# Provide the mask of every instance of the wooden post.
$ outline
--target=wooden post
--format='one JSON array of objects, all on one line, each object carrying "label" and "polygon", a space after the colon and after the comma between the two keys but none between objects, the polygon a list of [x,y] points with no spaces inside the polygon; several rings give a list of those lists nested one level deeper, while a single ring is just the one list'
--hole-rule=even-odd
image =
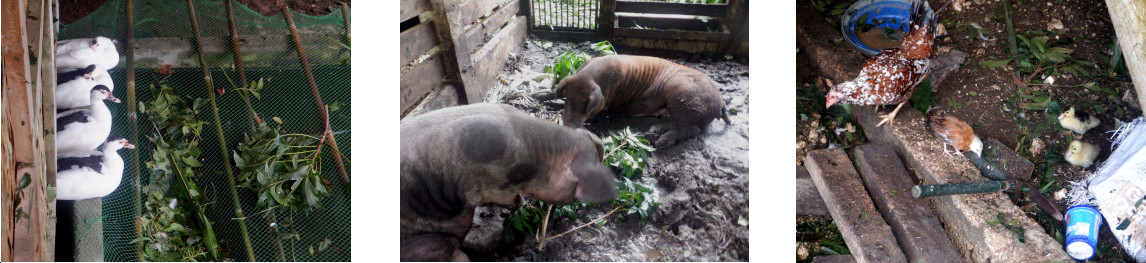
[{"label": "wooden post", "polygon": [[[432,12],[432,20],[434,24],[439,46],[443,52],[441,54],[441,61],[444,71],[445,79],[460,80],[460,75],[462,71],[463,63],[467,63],[465,66],[468,66],[468,52],[464,58],[460,56],[456,50],[457,43],[454,40],[454,33],[446,13],[447,5],[452,4],[456,4],[457,0],[429,0]],[[481,98],[471,98],[468,90],[470,89],[463,84],[460,86],[463,92],[458,92],[462,104],[467,104],[480,102]]]},{"label": "wooden post", "polygon": [[613,39],[613,32],[615,25],[614,21],[615,17],[616,0],[600,0],[599,14],[597,23],[598,25],[597,31],[601,38],[606,39]]},{"label": "wooden post", "polygon": [[1137,99],[1141,109],[1146,110],[1146,17],[1141,15],[1146,12],[1146,1],[1110,0],[1106,0],[1109,13],[1117,35],[1118,43],[1123,53],[1126,65],[1137,92]]},{"label": "wooden post", "polygon": [[[45,119],[50,118],[54,121],[54,115],[43,115],[49,110],[54,114],[54,104],[49,103],[52,109],[45,109],[44,99],[51,102],[54,98],[44,98],[44,90],[53,87],[54,81],[45,86],[43,63],[51,67],[46,69],[51,75],[55,72],[50,59],[46,64],[39,54],[45,52],[54,52],[54,40],[42,37],[50,26],[50,20],[51,7],[46,0],[37,0],[30,3],[19,0],[2,0],[0,4],[0,27],[6,33],[2,40],[3,90],[3,118],[4,134],[2,142],[3,173],[0,177],[4,182],[0,196],[3,200],[4,215],[2,221],[4,235],[0,242],[0,259],[7,261],[54,261],[54,243],[54,201],[47,196],[50,176],[54,178],[54,169],[50,175],[49,168],[54,161],[53,150],[46,150],[50,146],[45,140]],[[37,63],[32,63],[34,55]]]}]

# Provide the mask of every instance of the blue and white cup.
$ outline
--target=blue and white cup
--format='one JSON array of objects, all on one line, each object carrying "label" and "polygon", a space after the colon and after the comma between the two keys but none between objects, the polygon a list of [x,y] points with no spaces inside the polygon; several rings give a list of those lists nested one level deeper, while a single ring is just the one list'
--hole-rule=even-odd
[{"label": "blue and white cup", "polygon": [[1094,207],[1087,205],[1076,205],[1070,207],[1066,213],[1066,226],[1067,232],[1065,240],[1067,253],[1073,258],[1077,260],[1088,260],[1094,255],[1096,247],[1099,228],[1102,223],[1102,215]]}]

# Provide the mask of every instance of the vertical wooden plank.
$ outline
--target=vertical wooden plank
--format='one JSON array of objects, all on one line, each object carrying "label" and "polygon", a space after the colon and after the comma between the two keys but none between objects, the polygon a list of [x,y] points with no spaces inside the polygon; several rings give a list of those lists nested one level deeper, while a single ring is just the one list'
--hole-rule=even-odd
[{"label": "vertical wooden plank", "polygon": [[[471,67],[468,53],[456,51],[457,43],[454,36],[459,33],[461,29],[456,29],[451,28],[448,18],[449,14],[446,12],[448,5],[457,5],[460,0],[429,0],[433,16],[434,25],[440,48],[445,52],[441,55],[443,71],[446,76],[460,76],[465,70],[465,68]],[[468,93],[462,93],[461,101],[467,104],[472,103],[472,100]],[[470,89],[463,84],[463,89]]]},{"label": "vertical wooden plank", "polygon": [[600,13],[598,19],[598,34],[605,39],[612,39],[614,29],[616,26],[615,16],[616,0],[599,0],[600,7],[599,10]]},{"label": "vertical wooden plank", "polygon": [[[39,31],[28,32],[28,7],[26,1],[4,0],[0,5],[0,26],[6,34],[2,41],[3,79],[3,99],[5,110],[4,137],[5,163],[2,178],[6,182],[3,190],[5,215],[3,225],[5,231],[2,258],[17,261],[49,261],[53,259],[45,228],[50,222],[46,191],[48,187],[45,176],[46,168],[43,139],[42,93],[32,85],[40,81],[34,77],[30,56],[40,57],[30,46],[39,42],[30,42],[29,37],[39,39]],[[22,189],[16,186],[26,175],[29,183]],[[34,4],[38,12],[43,2],[37,0]],[[14,199],[20,199],[20,204],[16,204]]]},{"label": "vertical wooden plank", "polygon": [[1139,104],[1142,109],[1146,109],[1146,45],[1142,44],[1146,41],[1146,18],[1142,15],[1146,10],[1146,1],[1128,1],[1106,0],[1107,7],[1113,26],[1118,37],[1118,42],[1127,68],[1135,87]]},{"label": "vertical wooden plank", "polygon": [[[43,161],[44,189],[54,189],[56,185],[56,166],[55,135],[48,131],[55,131],[55,86],[56,82],[55,57],[55,32],[53,28],[55,18],[53,10],[52,0],[31,0],[29,8],[29,14],[38,14],[35,19],[28,18],[29,34],[34,31],[37,35],[28,41],[35,42],[37,59],[34,65],[38,70],[35,83],[38,98],[36,106],[42,132],[36,135],[37,139],[40,143],[36,145],[36,152]],[[55,239],[58,237],[54,231],[57,220],[56,216],[55,198],[47,196],[46,191],[37,203],[42,207],[40,231],[42,235],[40,239],[43,247],[41,259],[45,261],[55,261]]]}]

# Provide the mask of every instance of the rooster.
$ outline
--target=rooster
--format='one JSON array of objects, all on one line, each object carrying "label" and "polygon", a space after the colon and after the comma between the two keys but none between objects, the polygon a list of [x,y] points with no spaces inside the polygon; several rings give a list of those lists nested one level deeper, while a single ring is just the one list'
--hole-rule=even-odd
[{"label": "rooster", "polygon": [[911,16],[910,31],[904,38],[899,48],[886,50],[866,61],[860,73],[854,80],[842,83],[832,88],[826,96],[826,102],[827,108],[836,103],[859,105],[884,105],[899,104],[890,114],[882,115],[883,119],[878,123],[877,127],[892,120],[898,111],[908,100],[912,95],[917,86],[925,80],[930,72],[929,68],[930,60],[933,54],[934,30],[937,23],[936,14],[927,12],[930,8],[926,0],[911,4],[913,11]]}]

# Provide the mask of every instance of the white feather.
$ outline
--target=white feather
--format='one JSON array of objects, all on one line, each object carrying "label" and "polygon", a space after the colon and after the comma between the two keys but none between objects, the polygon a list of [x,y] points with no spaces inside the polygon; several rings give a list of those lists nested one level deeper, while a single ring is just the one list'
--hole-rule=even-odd
[{"label": "white feather", "polygon": [[87,167],[75,167],[57,172],[56,183],[56,196],[58,200],[79,200],[102,197],[114,192],[121,182],[124,162],[116,151],[129,144],[124,140],[105,142],[102,153],[94,153],[88,156],[102,155],[102,165],[101,173]]},{"label": "white feather", "polygon": [[98,90],[93,90],[90,94],[90,108],[80,108],[57,114],[57,119],[66,117],[70,114],[80,113],[84,113],[88,114],[88,122],[75,122],[66,124],[62,127],[57,127],[58,131],[56,135],[56,145],[57,153],[62,154],[66,154],[91,151],[103,143],[107,138],[111,130],[112,118],[110,111],[102,100],[109,98],[115,99],[110,93],[105,93]]},{"label": "white feather", "polygon": [[92,38],[65,40],[57,43],[56,54],[56,68],[62,71],[72,70],[78,68],[83,68],[93,64],[96,64],[96,71],[91,72],[93,77],[102,74],[106,74],[106,71],[116,66],[120,62],[119,54],[114,44],[111,39],[104,37],[95,37],[96,47],[92,45]]},{"label": "white feather", "polygon": [[55,94],[56,100],[56,109],[60,110],[71,109],[91,105],[90,96],[90,92],[92,88],[98,85],[103,85],[107,86],[109,90],[114,91],[114,84],[110,75],[105,73],[96,75],[93,71],[94,79],[78,78],[72,80],[61,84],[57,86]]}]

